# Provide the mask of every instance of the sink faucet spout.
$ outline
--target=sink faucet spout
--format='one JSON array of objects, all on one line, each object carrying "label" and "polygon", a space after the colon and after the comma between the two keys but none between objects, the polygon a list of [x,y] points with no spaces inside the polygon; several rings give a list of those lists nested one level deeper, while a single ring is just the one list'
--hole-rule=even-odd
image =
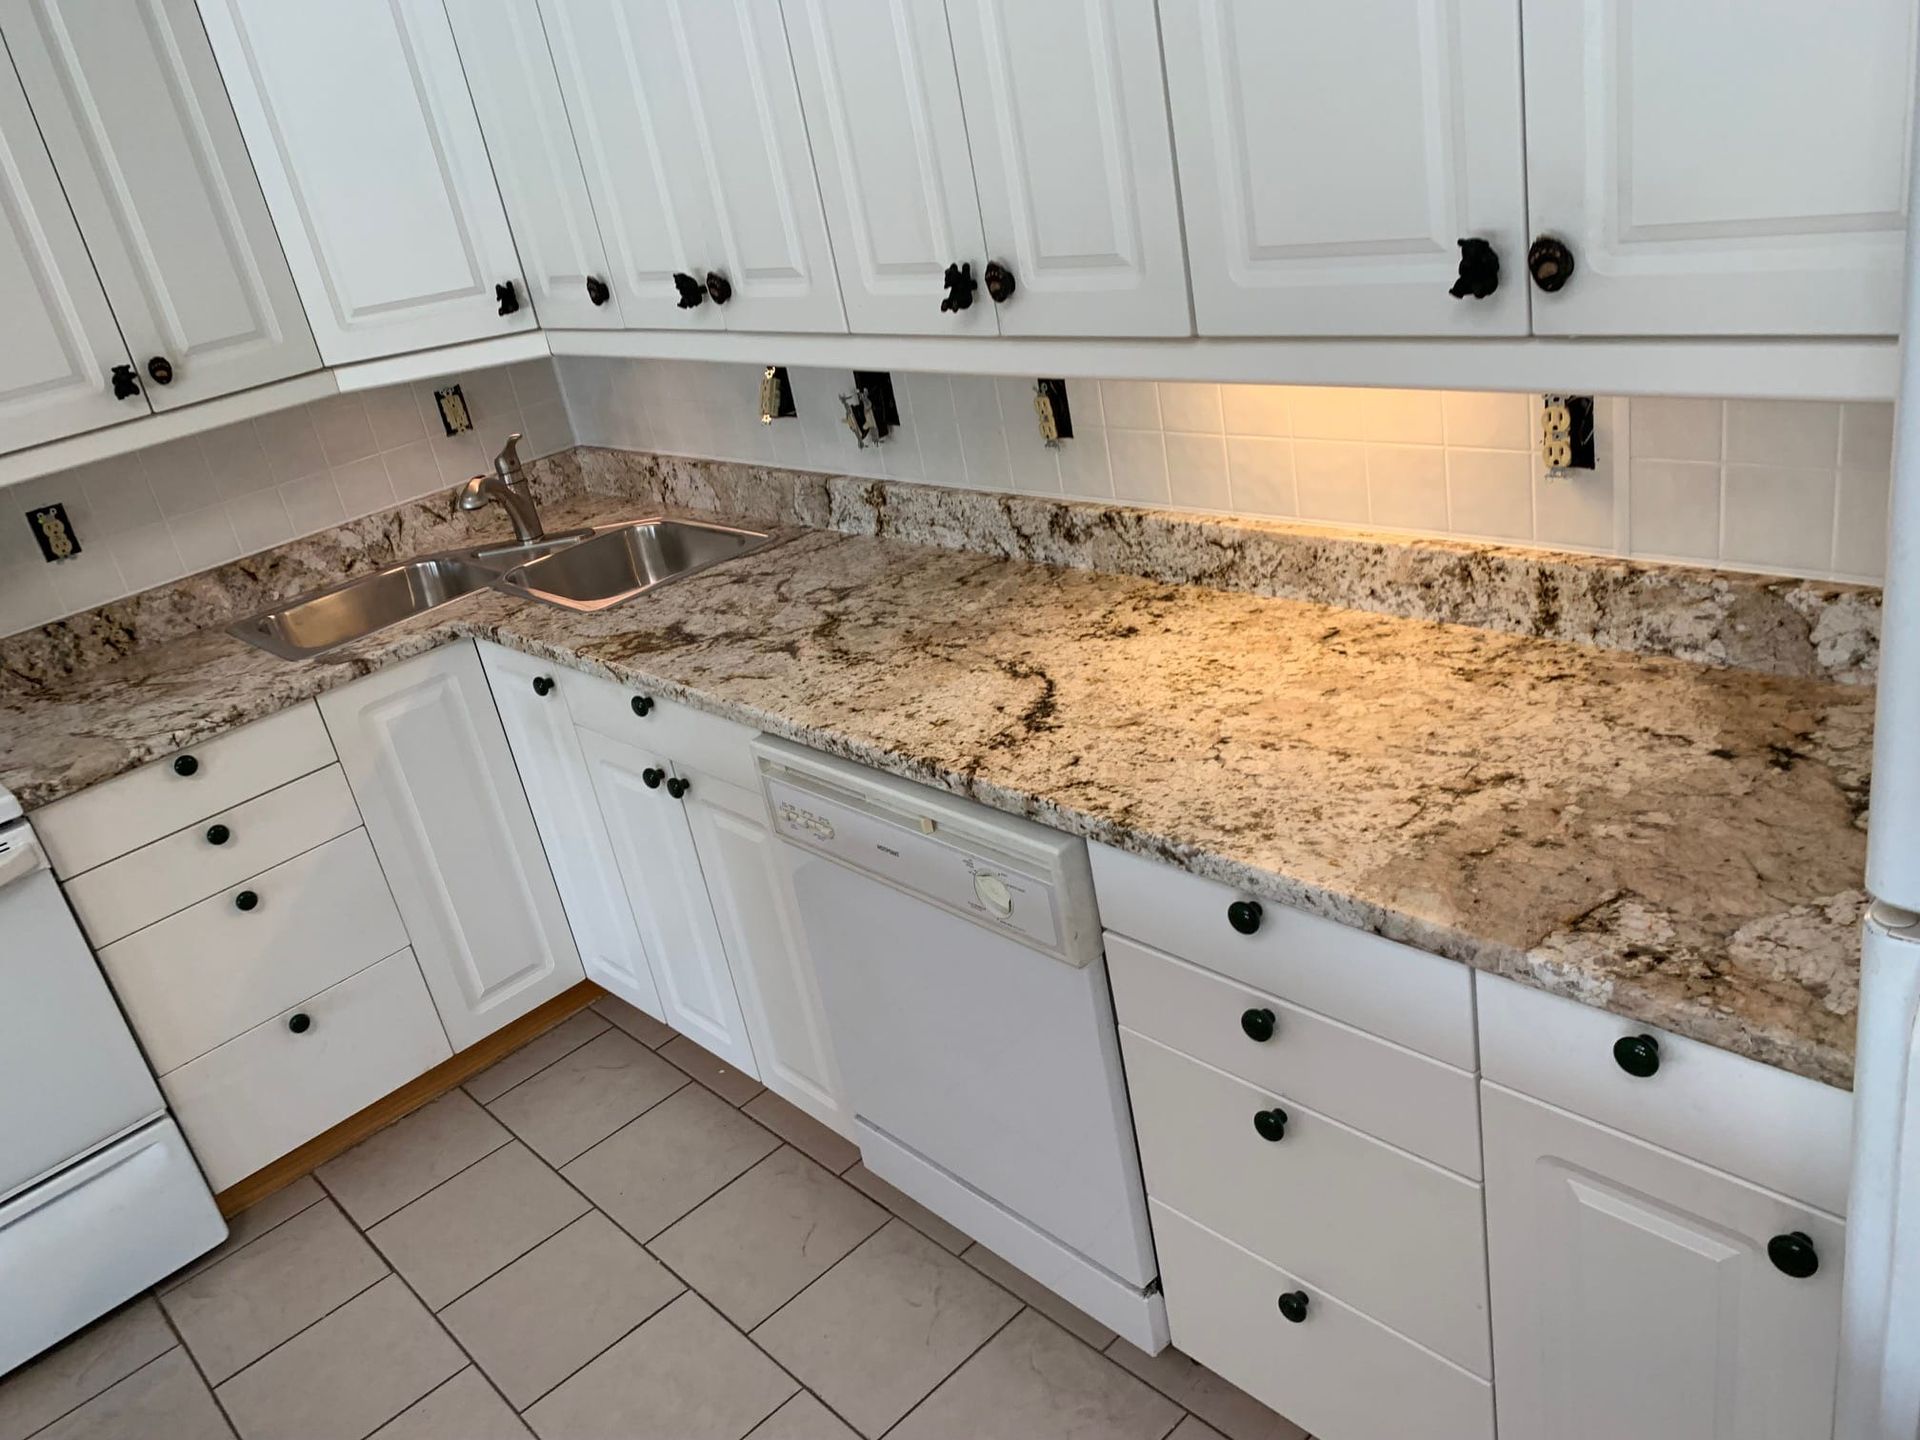
[{"label": "sink faucet spout", "polygon": [[493,460],[493,473],[473,476],[454,493],[459,510],[471,512],[482,510],[490,503],[498,503],[508,514],[518,543],[525,544],[546,538],[533,497],[518,460],[517,446],[522,437],[515,432],[509,436],[502,450]]}]

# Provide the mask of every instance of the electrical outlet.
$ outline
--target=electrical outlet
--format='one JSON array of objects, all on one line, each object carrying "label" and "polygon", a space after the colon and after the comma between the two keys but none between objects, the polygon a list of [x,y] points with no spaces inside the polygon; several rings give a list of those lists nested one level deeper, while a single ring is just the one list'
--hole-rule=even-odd
[{"label": "electrical outlet", "polygon": [[451,436],[472,430],[473,422],[460,386],[456,385],[434,391],[434,397],[446,435]]},{"label": "electrical outlet", "polygon": [[1047,446],[1056,448],[1061,440],[1072,438],[1073,430],[1065,382],[1059,379],[1040,379],[1035,382],[1034,406],[1041,436]]},{"label": "electrical outlet", "polygon": [[62,502],[26,511],[26,516],[44,560],[51,562],[69,559],[81,553],[82,548],[67,516]]},{"label": "electrical outlet", "polygon": [[760,422],[769,425],[777,418],[794,418],[797,413],[786,368],[782,366],[767,366],[763,370],[760,386]]},{"label": "electrical outlet", "polygon": [[1543,394],[1540,416],[1542,458],[1548,475],[1563,476],[1577,470],[1595,469],[1594,402],[1591,396]]}]

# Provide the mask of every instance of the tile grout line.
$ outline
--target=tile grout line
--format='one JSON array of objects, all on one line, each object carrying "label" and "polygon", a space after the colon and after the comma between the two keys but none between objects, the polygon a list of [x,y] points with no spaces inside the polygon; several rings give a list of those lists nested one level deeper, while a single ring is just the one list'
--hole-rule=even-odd
[{"label": "tile grout line", "polygon": [[[173,1319],[156,1295],[155,1302],[169,1331],[174,1335],[177,1347],[186,1355],[189,1363],[213,1400],[218,1411],[234,1436],[240,1436],[240,1429],[220,1397],[216,1386],[209,1379],[203,1366]],[[300,1213],[312,1207],[305,1207]]]},{"label": "tile grout line", "polygon": [[[620,1029],[613,1022],[593,1008],[592,1002],[588,1004],[540,1034],[535,1036],[519,1048],[500,1057],[489,1070],[520,1053],[533,1044],[551,1034],[583,1012],[591,1013],[603,1022],[603,1029],[594,1032],[555,1056],[549,1061],[488,1100],[482,1100],[470,1092],[467,1087],[473,1081],[488,1072],[483,1070],[463,1081],[457,1088],[475,1103],[490,1111],[491,1104],[503,1098],[546,1071],[587,1044],[597,1039],[609,1029]],[[397,1119],[393,1124],[401,1123]],[[408,1118],[402,1115],[401,1120]],[[642,1044],[644,1049],[644,1042],[635,1042]],[[620,1033],[627,1033],[622,1029]],[[392,1128],[388,1126],[382,1129]]]},{"label": "tile grout line", "polygon": [[[186,1348],[174,1330],[174,1344],[101,1389],[85,1397],[24,1436],[21,1440],[31,1440],[42,1435],[83,1408],[104,1397],[113,1390],[165,1358],[177,1349],[182,1350]],[[23,1366],[17,1371],[8,1372],[4,1378],[9,1380],[29,1367]],[[199,1373],[197,1364],[189,1353],[189,1363],[195,1365],[196,1373]],[[200,1377],[205,1384],[205,1377],[202,1373]]]},{"label": "tile grout line", "polygon": [[[309,1172],[321,1193],[306,1205],[288,1215],[233,1249],[215,1259],[207,1260],[211,1252],[197,1257],[161,1283],[151,1287],[148,1292],[159,1304],[161,1296],[182,1288],[227,1261],[239,1255],[286,1224],[304,1214],[315,1205],[333,1198],[315,1172]],[[190,1274],[181,1274],[200,1261],[208,1261]],[[255,1204],[260,1204],[273,1197],[269,1196]],[[298,1184],[296,1179],[292,1184]]]},{"label": "tile grout line", "polygon": [[937,1380],[901,1417],[883,1431],[879,1440],[893,1433],[901,1426],[950,1380],[1018,1319],[1031,1308],[1015,1296],[1011,1296],[1019,1303],[1015,1313],[988,1335],[954,1366]]},{"label": "tile grout line", "polygon": [[[383,1273],[305,1325],[275,1344],[266,1351],[248,1362],[216,1384],[209,1382],[217,1397],[218,1389],[253,1368],[283,1347],[307,1332],[373,1288],[390,1275],[397,1273],[379,1250],[368,1242],[376,1258],[385,1268]],[[181,1342],[191,1355],[191,1348],[181,1334]],[[345,1217],[351,1227],[351,1217]],[[171,1324],[171,1315],[168,1320]]]}]

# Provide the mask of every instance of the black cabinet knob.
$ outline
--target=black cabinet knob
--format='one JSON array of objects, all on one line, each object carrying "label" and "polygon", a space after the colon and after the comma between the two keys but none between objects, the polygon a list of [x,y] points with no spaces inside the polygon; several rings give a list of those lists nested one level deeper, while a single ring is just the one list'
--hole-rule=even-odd
[{"label": "black cabinet knob", "polygon": [[716,305],[725,305],[730,299],[733,292],[730,282],[725,276],[717,272],[708,271],[705,286],[708,295]]},{"label": "black cabinet knob", "polygon": [[1448,292],[1455,298],[1486,298],[1494,293],[1498,286],[1500,266],[1498,256],[1488,241],[1475,237],[1459,238],[1460,258],[1457,278]]},{"label": "black cabinet knob", "polygon": [[1017,284],[1013,273],[1000,262],[994,261],[987,264],[983,273],[983,281],[990,296],[996,304],[1005,303],[1016,292]]},{"label": "black cabinet knob", "polygon": [[642,782],[649,788],[658,788],[666,777],[663,769],[655,767],[648,767],[642,770]]},{"label": "black cabinet knob", "polygon": [[1227,914],[1230,925],[1236,931],[1244,935],[1251,935],[1257,932],[1260,927],[1264,909],[1258,901],[1240,900],[1230,903]]},{"label": "black cabinet knob", "polygon": [[666,787],[670,796],[676,800],[684,798],[690,789],[690,781],[684,778],[675,777],[666,781]]},{"label": "black cabinet knob", "polygon": [[1309,1303],[1309,1297],[1303,1290],[1282,1294],[1278,1300],[1278,1308],[1285,1319],[1293,1323],[1301,1323],[1306,1319]]},{"label": "black cabinet knob", "polygon": [[948,264],[943,275],[942,284],[947,292],[939,307],[943,313],[955,313],[971,308],[977,284],[973,277],[970,263]]},{"label": "black cabinet knob", "polygon": [[585,281],[585,287],[591,302],[595,307],[604,306],[610,298],[610,289],[604,280],[595,276],[588,276]]},{"label": "black cabinet knob", "polygon": [[147,363],[147,370],[154,383],[164,386],[169,384],[174,377],[174,368],[165,356],[153,356]]},{"label": "black cabinet knob", "polygon": [[232,836],[229,827],[221,822],[210,825],[205,833],[205,837],[208,843],[215,846],[225,845]]},{"label": "black cabinet knob", "polygon": [[131,398],[140,394],[140,387],[133,367],[129,364],[114,365],[109,372],[113,397],[119,399]]},{"label": "black cabinet knob", "polygon": [[307,1033],[312,1027],[312,1021],[310,1016],[303,1011],[290,1016],[287,1022],[287,1028],[292,1033],[298,1035]]},{"label": "black cabinet knob", "polygon": [[545,697],[554,689],[554,682],[551,676],[536,676],[532,681],[532,688],[537,696]]},{"label": "black cabinet knob", "polygon": [[1767,1250],[1769,1259],[1780,1272],[1792,1278],[1803,1279],[1812,1277],[1819,1269],[1819,1259],[1810,1237],[1803,1232],[1796,1231],[1774,1236],[1768,1241]]},{"label": "black cabinet knob", "polygon": [[520,308],[516,282],[510,280],[497,284],[494,289],[499,315],[503,317],[516,313]]},{"label": "black cabinet knob", "polygon": [[235,908],[243,912],[253,911],[259,905],[259,897],[255,891],[249,889],[238,892],[234,898]]},{"label": "black cabinet knob", "polygon": [[672,278],[678,294],[677,308],[686,309],[697,307],[707,299],[707,290],[693,275],[677,271]]},{"label": "black cabinet knob", "polygon": [[1542,236],[1535,239],[1528,252],[1528,268],[1536,286],[1545,293],[1559,292],[1571,277],[1576,267],[1573,252],[1561,241],[1549,236]]},{"label": "black cabinet knob", "polygon": [[1275,1015],[1269,1008],[1251,1008],[1243,1012],[1239,1022],[1243,1031],[1252,1040],[1263,1043],[1270,1040],[1275,1032]]},{"label": "black cabinet knob", "polygon": [[1648,1078],[1656,1073],[1660,1065],[1658,1041],[1651,1035],[1641,1034],[1618,1038],[1613,1047],[1613,1056],[1621,1069],[1638,1078]]},{"label": "black cabinet knob", "polygon": [[1287,1112],[1279,1107],[1256,1112],[1254,1119],[1255,1128],[1262,1139],[1271,1142],[1277,1142],[1284,1139],[1289,1118]]},{"label": "black cabinet knob", "polygon": [[175,757],[172,763],[172,769],[177,776],[190,777],[197,773],[199,766],[198,759],[189,753]]},{"label": "black cabinet knob", "polygon": [[642,696],[633,696],[630,702],[631,709],[636,716],[643,718],[649,715],[655,703],[650,697]]}]

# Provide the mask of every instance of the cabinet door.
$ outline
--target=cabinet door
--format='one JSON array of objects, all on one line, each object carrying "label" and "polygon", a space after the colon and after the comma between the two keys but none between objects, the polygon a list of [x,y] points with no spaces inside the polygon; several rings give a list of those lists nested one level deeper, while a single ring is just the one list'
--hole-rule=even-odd
[{"label": "cabinet door", "polygon": [[758,1070],[682,800],[675,799],[663,783],[670,771],[665,758],[583,727],[578,733],[634,916],[656,966],[655,977],[666,1022],[748,1075],[758,1077]]},{"label": "cabinet door", "polygon": [[[1840,1221],[1713,1170],[1483,1082],[1487,1205],[1500,1440],[1610,1440],[1623,1435],[1660,1436],[1664,1440],[1802,1440],[1831,1433],[1839,1331],[1844,1229]],[[1819,1266],[1807,1279],[1784,1274],[1767,1257],[1770,1238],[1797,1232],[1809,1238]]]},{"label": "cabinet door", "polygon": [[1839,6],[1765,0],[1734,6],[1669,3],[1665,0],[1524,0],[1528,202],[1532,229],[1571,246],[1577,268],[1562,290],[1533,296],[1534,330],[1542,334],[1891,334],[1898,331],[1914,63],[1915,0],[1859,0]]},{"label": "cabinet door", "polygon": [[598,682],[510,649],[484,643],[479,648],[493,694],[587,976],[655,1018],[664,1018],[648,957],[623,886],[565,694],[571,686]]},{"label": "cabinet door", "polygon": [[[441,0],[330,0],[325,4],[288,4],[278,0],[199,0],[207,31],[324,360],[337,364],[527,330],[536,324],[449,24]],[[514,284],[518,307],[502,316],[495,286]]]},{"label": "cabinet door", "polygon": [[541,322],[548,327],[622,328],[620,298],[610,283],[606,258],[536,0],[447,0],[447,9],[527,283]]},{"label": "cabinet door", "polygon": [[170,409],[317,369],[320,359],[193,0],[141,0],[110,10],[98,0],[0,0],[0,25],[153,408]]},{"label": "cabinet door", "polygon": [[[1244,0],[1167,0],[1164,38],[1198,329],[1210,335],[1520,335],[1529,325],[1518,0],[1360,0],[1331,8]],[[1460,272],[1461,238],[1486,240],[1500,263],[1497,289],[1483,299],[1449,293]]]},{"label": "cabinet door", "polygon": [[947,9],[988,250],[1014,274],[1017,290],[997,311],[1000,332],[1009,335],[1187,335],[1191,322],[1154,0],[1059,0],[1044,5],[1012,0],[948,0]]},{"label": "cabinet door", "polygon": [[458,1051],[574,985],[583,977],[579,956],[476,651],[462,642],[368,676],[320,698],[321,708],[450,1041]]},{"label": "cabinet door", "polygon": [[113,396],[111,370],[131,362],[9,57],[4,35],[0,35],[0,313],[7,317],[6,342],[0,345],[0,453],[151,413],[139,390],[123,400]]},{"label": "cabinet door", "polygon": [[761,794],[706,774],[675,768],[689,787],[683,798],[701,867],[743,1009],[762,1084],[848,1136],[853,1133],[853,1116],[842,1107],[842,1088],[824,1012],[780,844],[770,828]]},{"label": "cabinet door", "polygon": [[942,0],[785,0],[785,17],[849,326],[856,333],[996,334],[995,307],[981,290],[965,309],[942,311],[943,277],[948,265],[968,264],[977,283],[988,259],[975,192],[966,129]]}]

